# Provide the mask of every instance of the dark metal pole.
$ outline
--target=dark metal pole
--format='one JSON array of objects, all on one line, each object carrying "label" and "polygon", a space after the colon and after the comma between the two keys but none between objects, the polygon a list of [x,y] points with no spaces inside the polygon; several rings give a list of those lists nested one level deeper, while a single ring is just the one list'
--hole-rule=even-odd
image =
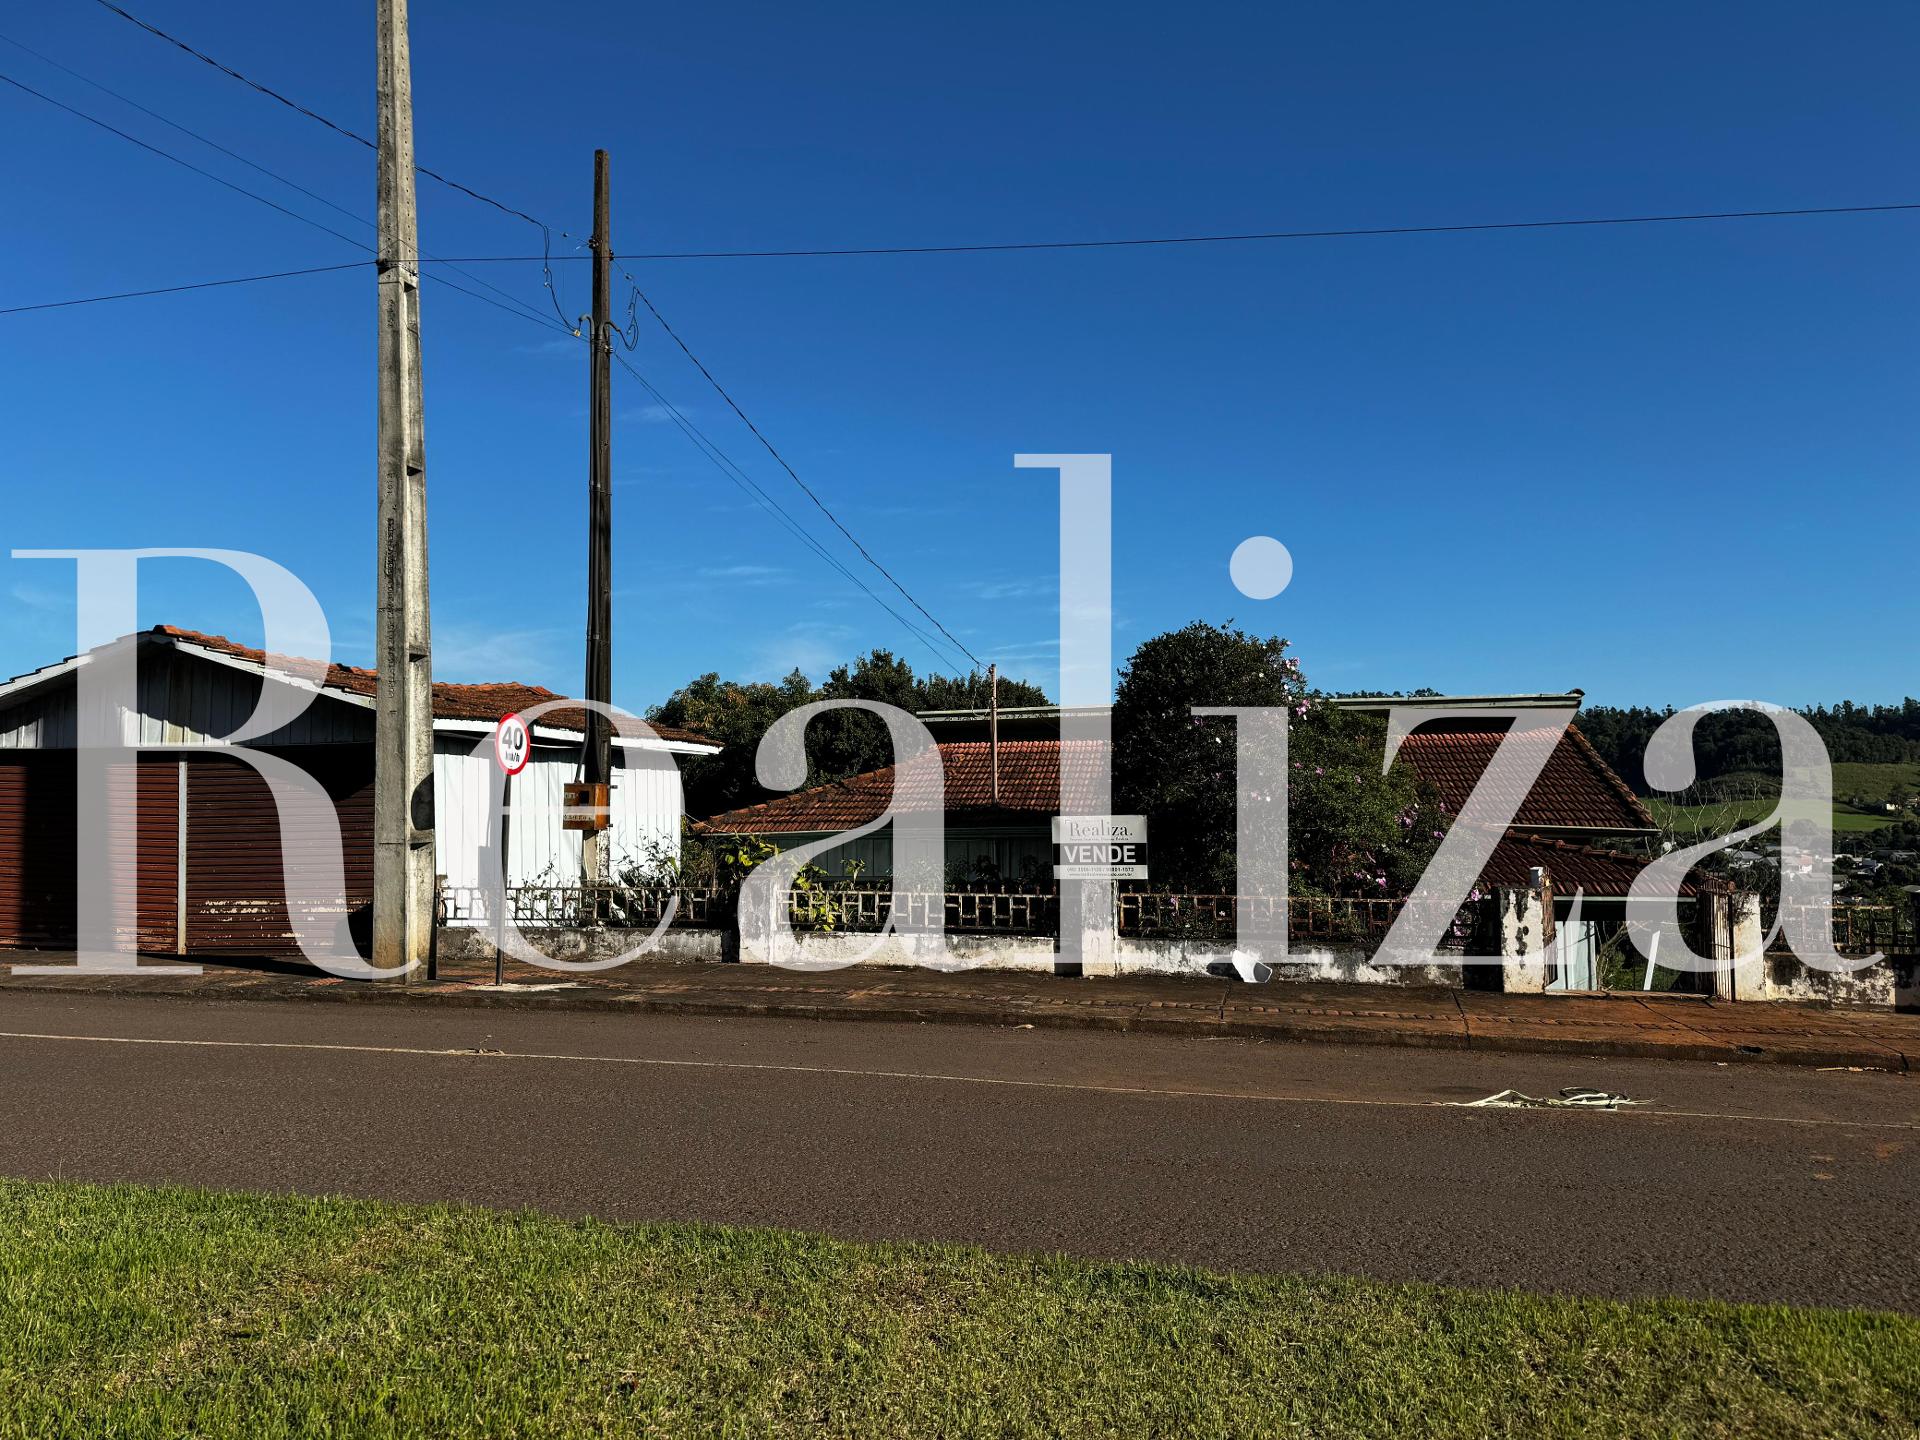
[{"label": "dark metal pole", "polygon": [[[592,243],[592,321],[591,340],[588,600],[585,699],[603,704],[611,703],[611,440],[610,227],[609,156],[605,150],[594,151],[594,225]],[[582,779],[592,786],[611,784],[611,734],[607,718],[589,708],[586,720]],[[592,885],[605,880],[604,832],[596,828],[583,833],[583,880]]]}]

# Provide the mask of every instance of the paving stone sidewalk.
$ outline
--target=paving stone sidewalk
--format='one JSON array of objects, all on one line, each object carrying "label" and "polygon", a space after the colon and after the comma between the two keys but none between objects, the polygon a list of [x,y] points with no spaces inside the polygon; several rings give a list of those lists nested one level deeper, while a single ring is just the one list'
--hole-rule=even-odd
[{"label": "paving stone sidewalk", "polygon": [[[293,961],[206,965],[203,975],[18,975],[0,967],[0,1030],[6,995],[25,991],[443,1006],[452,1005],[1097,1029],[1196,1036],[1830,1066],[1904,1071],[1920,1061],[1920,1014],[1781,1003],[1726,1004],[1695,997],[1509,995],[1476,991],[1372,985],[1146,977],[1096,979],[978,970],[956,974],[870,967],[806,973],[756,965],[639,961],[603,972],[560,974],[510,962],[504,988],[494,988],[491,963],[448,963],[436,981],[409,986],[375,985],[325,976]],[[71,956],[9,951],[9,964],[62,964]]]}]

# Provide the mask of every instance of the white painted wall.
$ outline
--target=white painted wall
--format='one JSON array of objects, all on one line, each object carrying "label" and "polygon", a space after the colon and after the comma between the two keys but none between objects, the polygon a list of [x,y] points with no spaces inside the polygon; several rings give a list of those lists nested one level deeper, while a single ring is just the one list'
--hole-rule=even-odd
[{"label": "white painted wall", "polygon": [[[581,835],[560,827],[563,786],[579,777],[578,748],[536,746],[528,765],[513,781],[509,876],[510,884],[576,884],[581,871]],[[494,765],[491,736],[438,735],[435,742],[436,827],[437,870],[451,887],[481,885],[481,852],[489,832]],[[644,860],[650,842],[678,855],[684,798],[673,756],[653,751],[624,751],[616,746],[616,764],[611,791],[610,872],[616,879],[624,866]]]}]

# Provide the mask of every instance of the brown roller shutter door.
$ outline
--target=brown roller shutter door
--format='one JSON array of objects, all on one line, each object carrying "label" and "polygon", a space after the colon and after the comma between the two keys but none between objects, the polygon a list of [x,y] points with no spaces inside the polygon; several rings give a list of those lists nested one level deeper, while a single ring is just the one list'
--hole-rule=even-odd
[{"label": "brown roller shutter door", "polygon": [[[215,755],[193,755],[188,762],[187,869],[187,947],[190,955],[297,955],[298,945],[286,908],[281,845],[331,844],[327,836],[283,835],[279,813],[264,779],[247,763]],[[364,954],[367,947],[372,899],[372,763],[370,747],[314,747],[276,752],[313,776],[327,791],[339,816],[347,907],[354,936]]]},{"label": "brown roller shutter door", "polygon": [[[216,754],[186,756],[188,802],[185,883],[186,953],[214,956],[279,955],[299,953],[285,902],[280,821],[269,789],[251,765]],[[0,751],[0,947],[69,949],[76,939],[76,801],[73,751]],[[120,884],[131,880],[136,896],[136,948],[151,954],[179,954],[181,895],[179,788],[182,764],[179,753],[160,753],[110,772],[110,786],[137,774],[134,830],[111,835],[103,862]],[[355,746],[276,751],[320,781],[333,799],[340,821],[347,906],[353,935],[366,953],[372,890],[372,788],[370,748]],[[324,837],[295,836],[293,843],[324,843]]]},{"label": "brown roller shutter door", "polygon": [[[0,758],[0,946],[70,948],[76,941],[77,878],[75,868],[77,833],[74,751],[22,751]],[[136,944],[143,951],[172,952],[176,944],[177,854],[177,767],[172,760],[144,756],[137,766],[119,765],[109,771],[110,794],[117,795],[130,776],[138,775],[133,830],[115,833],[110,839],[105,864],[118,885],[132,882],[136,896]]]},{"label": "brown roller shutter door", "polygon": [[72,751],[0,751],[0,946],[61,948],[72,946],[75,936],[75,771]]},{"label": "brown roller shutter door", "polygon": [[110,794],[117,805],[127,778],[138,775],[134,803],[135,829],[110,831],[107,860],[119,886],[131,881],[136,896],[134,948],[146,953],[175,953],[177,940],[178,858],[178,760],[169,755],[144,755],[136,765],[117,765],[109,770]]}]

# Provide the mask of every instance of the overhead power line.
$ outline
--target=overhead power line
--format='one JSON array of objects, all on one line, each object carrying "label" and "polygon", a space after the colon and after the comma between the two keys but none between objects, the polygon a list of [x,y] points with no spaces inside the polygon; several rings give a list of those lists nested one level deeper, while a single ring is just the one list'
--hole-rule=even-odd
[{"label": "overhead power line", "polygon": [[[57,99],[0,71],[0,81],[26,94],[242,196],[371,254],[377,253],[375,247],[210,171],[172,152],[150,143],[100,118]],[[437,274],[425,277],[447,288],[522,318],[530,318],[548,328],[571,333],[508,297],[510,304],[488,297]]]},{"label": "overhead power line", "polygon": [[[1857,206],[1811,207],[1311,230],[1286,230],[1109,239],[966,243],[907,246],[827,247],[809,249],[654,252],[622,256],[629,261],[833,257],[1086,250],[1367,237],[1378,237],[1723,221],[1750,219],[1880,213],[1920,210],[1920,201]],[[779,464],[861,555],[976,665],[982,663],[884,568],[803,480],[679,336],[623,268],[622,272],[658,323]],[[258,81],[109,0],[96,0],[104,9],[261,94],[366,147],[375,148],[374,141]],[[559,301],[552,274],[552,228],[529,213],[418,164],[416,172],[540,229],[543,237],[541,264],[560,327],[575,334]],[[441,263],[481,263],[522,257],[466,257]]]},{"label": "overhead power line", "polygon": [[1133,238],[798,249],[688,251],[629,254],[618,258],[633,261],[646,261],[894,256],[1158,247],[1347,238],[1426,235],[1567,228],[1627,226],[1775,218],[1867,214],[1920,210],[1920,202],[1848,206],[1593,217],[1514,221],[1230,233]]},{"label": "overhead power line", "polygon": [[[263,95],[369,149],[377,149],[375,141],[337,122],[214,58],[185,41],[136,16],[110,0],[97,0],[105,9]],[[512,205],[475,190],[417,163],[415,172],[544,230],[543,222]]]},{"label": "overhead power line", "polygon": [[371,259],[336,264],[184,284],[10,307],[0,310],[0,315],[7,315],[88,305],[106,302],[236,286],[281,279],[351,270],[374,264]]},{"label": "overhead power line", "polygon": [[[1230,246],[1263,240],[1342,240],[1399,234],[1474,234],[1488,230],[1567,230],[1615,225],[1696,225],[1705,221],[1770,221],[1803,215],[1888,215],[1920,208],[1920,201],[1880,205],[1800,205],[1794,209],[1716,209],[1680,215],[1593,215],[1553,221],[1478,221],[1456,225],[1377,225],[1336,230],[1247,230],[1225,234],[1161,234],[1121,240],[1011,240],[1002,244],[951,244],[947,246],[830,246],[816,250],[658,250],[615,257],[632,261],[655,259],[821,259],[862,255],[985,255],[1023,250],[1123,250],[1153,246]],[[462,265],[505,265],[541,259],[541,255],[456,255]],[[557,255],[556,259],[586,259],[586,255]]]},{"label": "overhead power line", "polygon": [[[943,651],[937,642],[856,576],[728,456],[695,426],[623,356],[616,356],[703,454],[781,523],[804,545],[864,593],[929,649],[942,665],[958,669],[961,664],[954,656]],[[56,99],[1,72],[0,79],[27,94],[104,130],[148,152],[170,161],[243,196],[364,250],[372,251],[373,247],[256,192],[240,186],[173,153],[139,138],[93,115]],[[374,262],[363,260],[327,266],[275,272],[210,281],[185,283],[178,285],[20,306],[0,310],[0,316],[108,302],[114,300],[182,293],[354,268]],[[287,178],[144,106],[77,72],[68,70],[69,74],[138,109],[232,158],[362,223],[361,218]],[[549,330],[578,337],[579,332],[566,323],[562,313],[559,324],[535,312],[509,295],[510,306],[502,304],[438,276],[428,275],[430,279]],[[863,557],[900,590],[941,632],[952,639],[951,633],[941,626],[858,541],[854,540]],[[849,540],[853,540],[852,534],[809,488],[801,484],[802,488]],[[799,479],[757,428],[747,421],[754,433],[799,484]],[[38,58],[63,70],[68,68],[13,41],[8,41]],[[648,300],[648,307],[660,324],[673,334],[666,321]],[[955,639],[954,644],[977,665],[981,663]],[[468,277],[501,295],[506,294],[476,277]],[[699,365],[691,351],[674,335],[682,350]],[[702,373],[719,390],[718,382],[701,366]],[[730,405],[746,420],[744,413],[727,397]],[[635,285],[635,297],[644,298]],[[444,264],[455,264],[451,261],[439,261]],[[548,228],[541,225],[544,236]],[[423,261],[434,258],[422,256]]]},{"label": "overhead power line", "polygon": [[354,238],[195,164],[178,155],[151,144],[89,113],[67,104],[0,71],[0,81],[155,155],[165,159],[247,198],[361,248],[367,248]]},{"label": "overhead power line", "polygon": [[[0,40],[45,64],[302,195],[371,231],[377,231],[374,221],[302,185],[288,177],[143,104],[129,96],[5,34],[0,34]],[[420,258],[448,265],[457,273],[509,303],[531,309],[513,295],[452,261],[423,254]]]},{"label": "overhead power line", "polygon": [[114,89],[7,35],[0,33],[0,40],[51,67],[97,90],[244,165],[277,181],[348,218],[365,223],[370,222],[321,195],[263,166]]},{"label": "overhead power line", "polygon": [[[788,249],[718,250],[627,253],[614,258],[632,262],[657,261],[898,256],[1160,247],[1347,238],[1410,236],[1574,228],[1615,227],[1801,217],[1846,216],[1920,211],[1920,201],[1876,204],[1486,222],[1285,230],[1133,238]],[[527,255],[454,256],[462,264],[538,262],[547,257]],[[570,255],[553,259],[583,259],[589,257]]]},{"label": "overhead power line", "polygon": [[629,372],[691,443],[726,477],[787,529],[794,537],[866,595],[919,641],[943,666],[962,668],[959,659],[867,585],[830,551],[720,447],[671,402],[617,349],[612,358]]},{"label": "overhead power line", "polygon": [[[636,261],[879,256],[1153,247],[1360,237],[1485,232],[1509,230],[1619,226],[1918,211],[1920,202],[1843,206],[1805,207],[1509,221],[1306,230],[1301,229],[1102,239],[1002,242],[974,242],[910,245],[659,252],[630,254],[619,258]],[[376,142],[258,81],[109,0],[96,0],[103,8],[261,94],[372,150]],[[546,224],[525,211],[418,164],[417,173],[546,231]],[[524,257],[464,257],[461,264]]]},{"label": "overhead power line", "polygon": [[[135,15],[110,0],[96,0],[106,10],[264,96],[369,149],[378,150],[375,141],[235,69],[185,41]],[[552,230],[547,224],[518,207],[481,192],[416,162],[414,172],[541,230],[546,258],[545,287],[550,293],[556,313],[566,325],[566,313],[558,298],[551,270]],[[578,239],[564,230],[558,231],[564,238]]]},{"label": "overhead power line", "polygon": [[674,329],[624,267],[616,267],[627,280],[634,293],[660,326],[720,397],[800,489],[871,566],[877,571],[954,646],[978,668],[985,669],[985,663],[949,630],[882,564],[869,551],[797,472]]},{"label": "overhead power line", "polygon": [[[707,381],[793,481],[856,549],[862,558],[879,573],[962,654],[979,667],[984,663],[930,612],[858,539],[811,487],[807,485],[760,429],[679,336],[629,274],[623,270],[637,297],[643,301],[654,318]],[[116,16],[183,51],[199,61],[329,129],[370,149],[377,148],[372,140],[231,67],[176,36],[136,16],[111,0],[96,0],[100,5]],[[503,212],[523,220],[540,230],[543,240],[542,261],[546,287],[553,301],[559,324],[555,325],[518,309],[508,310],[567,333],[578,334],[568,323],[565,312],[559,301],[552,274],[552,227],[526,212],[422,166],[416,165],[416,172]],[[320,223],[201,169],[182,159],[136,138],[106,123],[31,89],[15,81],[9,81],[23,90],[112,132],[129,141],[206,176],[227,187],[267,205],[283,213],[327,231],[351,243],[360,243]],[[456,290],[504,309],[509,307],[453,284]],[[921,633],[882,600],[883,608],[917,634]],[[814,547],[852,579],[851,574],[816,543]],[[444,284],[453,285],[442,277],[432,277]],[[878,601],[879,597],[868,588],[867,593]]]}]

